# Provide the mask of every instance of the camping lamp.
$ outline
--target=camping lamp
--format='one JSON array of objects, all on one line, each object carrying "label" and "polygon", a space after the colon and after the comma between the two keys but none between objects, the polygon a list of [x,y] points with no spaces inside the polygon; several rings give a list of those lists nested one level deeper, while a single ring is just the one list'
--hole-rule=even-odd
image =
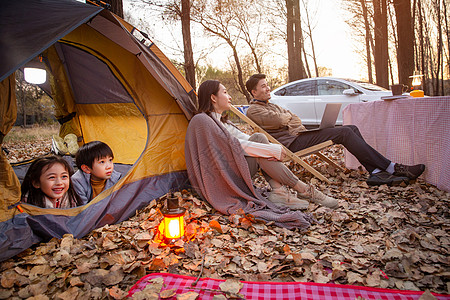
[{"label": "camping lamp", "polygon": [[415,97],[424,97],[424,91],[420,89],[420,88],[422,84],[422,77],[424,76],[417,71],[414,71],[413,75],[409,77],[412,78],[412,91],[410,92],[410,96]]},{"label": "camping lamp", "polygon": [[42,61],[42,57],[40,54],[39,56],[27,63],[24,68],[24,79],[28,82],[32,84],[41,84],[45,83],[47,75],[46,72],[44,63]]},{"label": "camping lamp", "polygon": [[174,196],[167,196],[166,207],[161,210],[164,218],[163,219],[159,226],[159,230],[163,237],[166,242],[171,243],[175,240],[181,238],[184,234],[184,220],[185,208],[179,206],[178,198]]},{"label": "camping lamp", "polygon": [[421,85],[422,83],[422,77],[424,76],[423,74],[419,74],[419,72],[418,71],[414,71],[414,74],[409,78],[412,78],[412,85],[413,87],[417,87]]}]

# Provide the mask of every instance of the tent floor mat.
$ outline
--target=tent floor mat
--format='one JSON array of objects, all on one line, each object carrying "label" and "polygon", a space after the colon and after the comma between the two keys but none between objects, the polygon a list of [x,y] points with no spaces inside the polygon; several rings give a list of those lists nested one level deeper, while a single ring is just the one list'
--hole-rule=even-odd
[{"label": "tent floor mat", "polygon": [[[332,284],[326,284],[307,282],[255,282],[241,281],[244,285],[239,292],[247,299],[263,300],[274,299],[312,299],[316,300],[327,299],[336,299],[353,300],[362,297],[363,299],[408,300],[414,300],[419,299],[424,292],[420,291],[400,290],[375,288],[360,286]],[[200,278],[194,288],[190,285],[197,279],[194,277],[165,273],[151,273],[141,278],[130,290],[128,296],[132,296],[135,293],[143,290],[155,278],[162,277],[164,282],[162,290],[175,289],[177,294],[183,294],[189,292],[195,292],[199,294],[198,299],[213,299],[214,295],[221,295],[219,286],[224,280],[205,278]],[[438,299],[450,299],[450,295],[446,295],[431,293]]]}]

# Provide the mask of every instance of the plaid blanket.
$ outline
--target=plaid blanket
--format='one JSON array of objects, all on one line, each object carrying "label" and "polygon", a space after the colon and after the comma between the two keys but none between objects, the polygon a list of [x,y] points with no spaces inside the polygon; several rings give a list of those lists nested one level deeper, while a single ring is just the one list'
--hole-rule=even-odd
[{"label": "plaid blanket", "polygon": [[[295,299],[327,300],[329,299],[354,300],[361,296],[364,299],[401,300],[418,300],[424,292],[420,291],[399,290],[375,288],[360,286],[329,284],[312,283],[308,282],[252,282],[242,281],[243,286],[239,293],[245,296],[246,300]],[[135,293],[143,290],[151,280],[158,277],[162,277],[164,281],[164,286],[162,290],[175,289],[177,294],[181,294],[193,291],[199,294],[198,300],[213,299],[214,295],[222,294],[211,290],[220,290],[219,286],[224,280],[213,279],[209,278],[201,278],[193,288],[191,284],[195,281],[194,277],[165,273],[153,273],[147,275],[139,280],[130,290],[128,296],[130,297]],[[450,300],[450,295],[446,295],[431,293],[439,300]]]}]

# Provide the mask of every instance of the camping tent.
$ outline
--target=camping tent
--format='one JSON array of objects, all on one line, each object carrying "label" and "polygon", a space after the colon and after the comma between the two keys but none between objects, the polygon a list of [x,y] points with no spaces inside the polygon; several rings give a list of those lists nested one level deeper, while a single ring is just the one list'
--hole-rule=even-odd
[{"label": "camping tent", "polygon": [[69,209],[45,209],[25,204],[18,205],[20,198],[20,184],[4,154],[0,153],[0,261],[11,257],[35,243],[70,233],[78,238],[101,226],[125,220],[152,200],[162,196],[170,190],[182,187],[187,181],[184,157],[184,139],[187,125],[195,106],[191,99],[192,88],[160,50],[150,41],[137,39],[138,30],[114,14],[99,7],[69,0],[17,0],[0,2],[0,84],[0,138],[10,130],[16,118],[15,77],[13,73],[39,56],[44,63],[48,74],[48,83],[42,86],[54,100],[57,118],[61,125],[60,136],[72,132],[78,136],[80,144],[95,140],[105,141],[113,150],[116,163],[130,166],[129,170],[115,186],[103,192],[85,206]]}]

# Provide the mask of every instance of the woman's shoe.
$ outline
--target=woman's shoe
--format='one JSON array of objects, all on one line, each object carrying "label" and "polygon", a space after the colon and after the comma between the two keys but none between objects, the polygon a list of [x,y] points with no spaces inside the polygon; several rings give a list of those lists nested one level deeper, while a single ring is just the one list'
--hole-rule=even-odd
[{"label": "woman's shoe", "polygon": [[338,200],[328,196],[324,194],[315,188],[312,184],[308,184],[306,188],[306,192],[302,193],[298,193],[300,197],[301,197],[317,204],[334,209],[334,208],[338,207]]},{"label": "woman's shoe", "polygon": [[309,206],[309,202],[304,200],[299,199],[296,195],[288,190],[283,186],[282,187],[275,189],[274,189],[269,193],[268,200],[277,205],[282,206],[286,206],[294,210],[304,210],[308,208]]}]

